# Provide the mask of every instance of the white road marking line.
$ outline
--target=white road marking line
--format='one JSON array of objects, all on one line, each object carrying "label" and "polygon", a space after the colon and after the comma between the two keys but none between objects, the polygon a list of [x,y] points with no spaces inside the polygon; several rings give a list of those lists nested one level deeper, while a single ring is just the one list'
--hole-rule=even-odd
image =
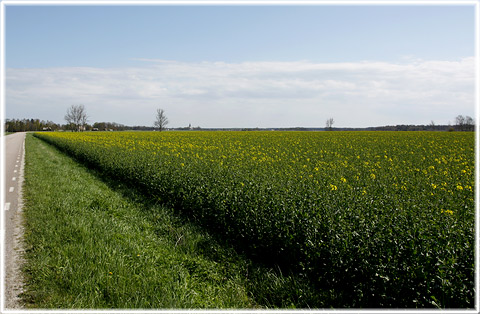
[{"label": "white road marking line", "polygon": [[15,170],[14,169],[14,173],[17,173],[19,171]]},{"label": "white road marking line", "polygon": [[12,205],[8,202],[6,203],[5,204],[4,210],[7,211],[10,209],[10,205]]},{"label": "white road marking line", "polygon": [[19,163],[19,160],[17,160],[16,163]]},{"label": "white road marking line", "polygon": [[16,181],[16,177],[12,177],[12,181]]},{"label": "white road marking line", "polygon": [[10,187],[9,190],[9,192],[13,192],[14,191],[14,187]]}]

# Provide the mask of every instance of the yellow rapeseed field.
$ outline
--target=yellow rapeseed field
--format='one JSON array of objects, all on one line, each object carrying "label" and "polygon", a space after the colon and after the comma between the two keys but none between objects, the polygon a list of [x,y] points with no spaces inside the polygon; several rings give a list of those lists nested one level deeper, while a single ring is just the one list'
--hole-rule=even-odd
[{"label": "yellow rapeseed field", "polygon": [[458,307],[473,306],[474,269],[475,181],[475,155],[474,134],[469,132],[219,132],[128,132],[40,133],[36,135],[107,175],[129,182],[158,200],[172,206],[252,258],[308,277],[317,288],[341,291],[341,296],[353,306],[427,306]]}]

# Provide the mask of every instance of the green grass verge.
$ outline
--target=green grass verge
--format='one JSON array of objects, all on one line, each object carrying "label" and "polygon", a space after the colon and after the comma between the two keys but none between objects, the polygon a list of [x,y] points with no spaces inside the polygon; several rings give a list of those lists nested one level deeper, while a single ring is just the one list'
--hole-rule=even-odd
[{"label": "green grass verge", "polygon": [[108,308],[244,308],[271,307],[306,307],[311,304],[322,305],[320,297],[302,278],[282,275],[279,271],[257,265],[237,254],[233,249],[223,246],[200,228],[180,217],[174,215],[173,210],[155,203],[124,184],[99,177],[98,173],[84,167],[46,143],[28,134],[26,139],[25,198],[24,212],[26,221],[26,263],[24,270],[27,282],[23,298],[29,308],[75,308],[79,309]]}]

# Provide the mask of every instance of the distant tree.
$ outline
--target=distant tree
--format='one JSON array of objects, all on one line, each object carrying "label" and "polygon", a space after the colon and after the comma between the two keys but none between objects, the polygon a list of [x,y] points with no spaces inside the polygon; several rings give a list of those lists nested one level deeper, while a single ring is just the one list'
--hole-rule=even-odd
[{"label": "distant tree", "polygon": [[67,111],[67,113],[64,118],[66,121],[68,125],[72,125],[74,130],[77,131],[81,131],[85,130],[85,126],[88,120],[88,118],[84,105],[72,105]]},{"label": "distant tree", "polygon": [[169,121],[168,120],[163,109],[157,109],[156,119],[153,126],[161,131],[165,129]]},{"label": "distant tree", "polygon": [[468,131],[474,131],[475,125],[473,118],[469,116],[466,116],[465,119],[465,129]]},{"label": "distant tree", "polygon": [[464,117],[463,115],[458,115],[455,119],[455,121],[456,129],[460,131],[473,131],[474,129],[475,123],[472,117],[468,116]]},{"label": "distant tree", "polygon": [[125,125],[114,122],[95,122],[94,124],[93,122],[92,128],[95,128],[99,130],[100,131],[106,131],[110,130],[117,131],[122,131],[126,129],[127,128]]},{"label": "distant tree", "polygon": [[95,128],[101,131],[105,131],[107,129],[106,124],[105,122],[96,122],[93,124],[93,128]]},{"label": "distant tree", "polygon": [[457,130],[463,131],[464,126],[465,122],[465,117],[462,115],[458,115],[455,119],[455,123]]},{"label": "distant tree", "polygon": [[329,118],[328,120],[327,118],[326,125],[326,129],[330,130],[331,132],[334,123],[334,119],[333,118]]}]

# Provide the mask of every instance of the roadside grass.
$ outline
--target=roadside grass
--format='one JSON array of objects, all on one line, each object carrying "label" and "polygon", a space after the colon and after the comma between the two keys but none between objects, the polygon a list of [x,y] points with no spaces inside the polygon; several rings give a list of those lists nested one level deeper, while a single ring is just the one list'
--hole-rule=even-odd
[{"label": "roadside grass", "polygon": [[218,308],[308,307],[310,303],[320,307],[325,300],[303,279],[296,276],[282,275],[280,271],[259,265],[239,255],[231,248],[222,244],[199,227],[183,218],[175,215],[171,209],[156,203],[125,184],[102,177],[95,171],[88,169],[31,134],[27,134],[24,194],[25,198],[24,213],[26,222],[25,233],[27,263],[24,268],[26,284],[23,296],[28,308],[82,309],[119,308],[127,309]]}]

